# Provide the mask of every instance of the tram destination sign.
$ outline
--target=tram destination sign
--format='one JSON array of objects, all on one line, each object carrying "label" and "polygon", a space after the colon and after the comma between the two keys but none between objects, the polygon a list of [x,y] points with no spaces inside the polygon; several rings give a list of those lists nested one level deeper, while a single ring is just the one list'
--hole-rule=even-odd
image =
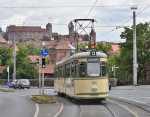
[{"label": "tram destination sign", "polygon": [[93,62],[91,63],[95,62],[99,62],[100,60],[100,58],[87,58],[87,62]]}]

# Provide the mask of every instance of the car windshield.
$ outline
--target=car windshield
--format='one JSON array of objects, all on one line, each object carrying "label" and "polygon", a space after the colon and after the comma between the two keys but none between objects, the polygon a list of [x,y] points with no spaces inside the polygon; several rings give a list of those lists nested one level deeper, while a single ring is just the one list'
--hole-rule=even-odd
[{"label": "car windshield", "polygon": [[27,83],[30,82],[26,79],[23,79],[22,81],[23,83]]}]

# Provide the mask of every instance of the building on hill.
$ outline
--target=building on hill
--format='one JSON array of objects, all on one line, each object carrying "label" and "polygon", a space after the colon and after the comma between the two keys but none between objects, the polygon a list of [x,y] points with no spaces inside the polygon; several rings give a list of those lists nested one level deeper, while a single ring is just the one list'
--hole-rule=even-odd
[{"label": "building on hill", "polygon": [[12,40],[13,41],[15,35],[16,40],[18,41],[20,39],[26,40],[29,39],[33,39],[38,40],[43,39],[43,36],[46,36],[52,38],[57,38],[58,34],[59,33],[52,33],[52,26],[49,22],[46,26],[46,29],[41,28],[41,26],[17,26],[13,25],[7,26],[6,32],[8,36],[8,40]]},{"label": "building on hill", "polygon": [[54,64],[56,64],[54,63],[62,60],[63,60],[70,55],[70,52],[75,49],[73,46],[70,46],[72,45],[67,43],[69,42],[66,42],[65,38],[60,38],[62,39],[58,39],[49,49],[49,56],[51,60],[51,63]]}]

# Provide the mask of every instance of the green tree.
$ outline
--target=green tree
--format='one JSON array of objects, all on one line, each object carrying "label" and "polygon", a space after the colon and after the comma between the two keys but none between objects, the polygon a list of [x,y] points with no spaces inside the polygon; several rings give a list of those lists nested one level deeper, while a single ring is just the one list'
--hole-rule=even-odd
[{"label": "green tree", "polygon": [[82,40],[85,41],[89,41],[89,36],[88,35],[84,35]]},{"label": "green tree", "polygon": [[51,40],[50,37],[46,36],[43,36],[43,41],[50,41]]},{"label": "green tree", "polygon": [[17,69],[16,76],[18,79],[21,78],[29,78],[27,79],[33,78],[37,78],[38,76],[38,71],[33,67],[35,66],[32,66],[29,62],[28,53],[28,49],[24,46],[22,46],[17,53],[16,60]]},{"label": "green tree", "polygon": [[0,46],[0,65],[3,66],[7,65],[12,59],[13,57],[13,53],[11,49],[5,46]]},{"label": "green tree", "polygon": [[110,44],[105,44],[99,43],[95,46],[96,50],[100,50],[107,54],[107,56],[109,56]]},{"label": "green tree", "polygon": [[23,39],[21,37],[19,40],[19,43],[22,43],[23,41]]},{"label": "green tree", "polygon": [[85,45],[81,44],[79,45],[78,46],[78,50],[82,50],[85,49]]},{"label": "green tree", "polygon": [[[148,23],[141,23],[136,26],[136,30],[137,48],[137,59],[138,67],[137,76],[137,80],[140,80],[144,79],[146,83],[146,75],[149,70],[148,68],[150,61],[150,50],[149,52],[150,47],[150,43],[149,39],[150,37],[150,33],[149,28],[150,28]],[[121,63],[120,63],[123,67],[124,71],[127,71],[129,75],[129,76],[133,76],[133,29],[127,28],[125,28],[125,31],[119,36],[122,38],[126,39],[126,42],[121,44],[120,45],[120,51]]]}]

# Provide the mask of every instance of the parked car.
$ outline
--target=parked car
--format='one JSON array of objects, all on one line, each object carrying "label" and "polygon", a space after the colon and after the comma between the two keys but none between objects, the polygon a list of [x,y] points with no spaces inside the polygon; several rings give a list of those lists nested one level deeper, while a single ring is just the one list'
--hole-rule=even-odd
[{"label": "parked car", "polygon": [[17,88],[21,89],[22,87],[22,89],[27,88],[29,89],[30,87],[30,83],[28,79],[19,79],[15,84],[14,89]]}]

